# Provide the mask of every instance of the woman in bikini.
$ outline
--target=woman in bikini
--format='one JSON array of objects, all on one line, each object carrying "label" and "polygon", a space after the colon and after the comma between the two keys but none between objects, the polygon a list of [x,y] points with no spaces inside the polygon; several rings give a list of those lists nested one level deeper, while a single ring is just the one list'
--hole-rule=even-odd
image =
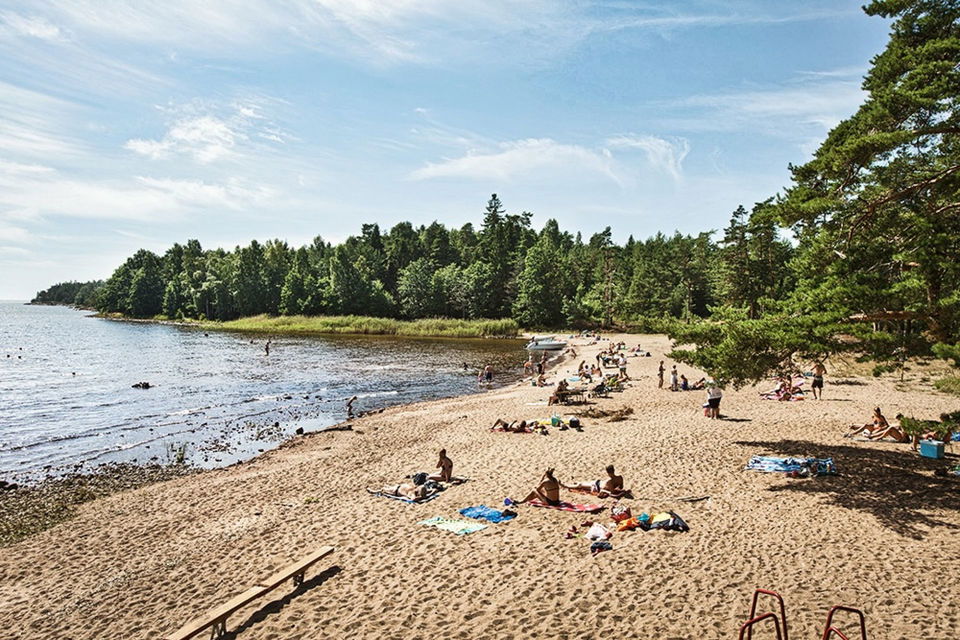
[{"label": "woman in bikini", "polygon": [[535,489],[519,503],[525,503],[537,499],[549,505],[558,505],[560,502],[559,491],[562,485],[554,476],[554,469],[550,468],[545,471],[536,489]]}]

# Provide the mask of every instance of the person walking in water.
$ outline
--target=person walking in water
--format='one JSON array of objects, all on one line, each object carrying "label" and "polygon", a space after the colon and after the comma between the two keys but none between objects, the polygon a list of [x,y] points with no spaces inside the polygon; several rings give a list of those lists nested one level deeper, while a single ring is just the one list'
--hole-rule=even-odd
[{"label": "person walking in water", "polygon": [[356,395],[347,400],[346,404],[347,416],[348,420],[354,418],[353,404],[357,399]]},{"label": "person walking in water", "polygon": [[269,337],[266,342],[264,347],[265,349],[265,355],[269,356],[270,352],[271,339],[270,341]]},{"label": "person walking in water", "polygon": [[478,377],[478,382],[482,382],[491,383],[493,378],[493,373],[491,365],[487,364],[483,369]]},{"label": "person walking in water", "polygon": [[822,395],[824,382],[824,376],[826,372],[826,369],[822,362],[817,362],[813,369],[813,378],[811,388],[814,399],[822,399]]}]

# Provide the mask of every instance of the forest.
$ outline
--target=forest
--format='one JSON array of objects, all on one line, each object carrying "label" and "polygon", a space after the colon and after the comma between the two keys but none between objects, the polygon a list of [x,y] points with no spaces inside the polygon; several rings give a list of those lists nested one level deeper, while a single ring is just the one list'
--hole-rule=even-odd
[{"label": "forest", "polygon": [[[355,314],[399,318],[512,318],[525,328],[612,327],[665,330],[680,346],[673,356],[739,385],[759,378],[799,357],[816,359],[847,350],[875,363],[879,372],[901,368],[908,357],[934,355],[960,362],[960,91],[960,6],[953,0],[873,0],[864,12],[892,19],[890,39],[863,79],[866,100],[855,113],[837,125],[806,164],[790,167],[792,181],[783,192],[749,208],[736,207],[726,228],[692,235],[660,235],[616,245],[609,228],[586,239],[560,228],[553,219],[534,230],[529,212],[508,213],[496,194],[489,199],[480,223],[449,229],[437,222],[419,227],[403,222],[384,232],[377,224],[364,224],[359,234],[334,247],[318,236],[309,246],[293,248],[278,239],[228,250],[204,250],[195,239],[172,246],[162,256],[141,249],[96,290],[96,308],[135,317],[230,319],[259,314],[281,315]],[[47,300],[77,285],[69,282],[38,294],[37,300]]]}]

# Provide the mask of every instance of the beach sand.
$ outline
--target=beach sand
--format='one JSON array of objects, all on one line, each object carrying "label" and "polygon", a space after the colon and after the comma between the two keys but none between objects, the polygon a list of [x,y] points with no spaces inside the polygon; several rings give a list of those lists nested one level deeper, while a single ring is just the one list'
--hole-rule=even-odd
[{"label": "beach sand", "polygon": [[[897,391],[893,380],[858,379],[855,384],[836,385],[828,374],[825,400],[784,403],[758,400],[757,389],[727,390],[720,410],[733,420],[708,421],[701,413],[706,393],[657,391],[655,368],[670,345],[664,336],[621,337],[652,351],[653,357],[630,358],[628,370],[634,381],[626,391],[596,402],[599,408],[633,407],[635,413],[623,422],[585,419],[583,432],[551,430],[549,436],[489,432],[494,418],[548,418],[547,390],[520,384],[482,394],[393,408],[352,421],[354,430],[307,435],[247,463],[160,483],[84,504],[75,518],[0,551],[0,637],[61,640],[159,638],[318,546],[334,545],[337,552],[312,571],[296,595],[288,585],[231,618],[228,628],[242,640],[337,638],[558,638],[655,637],[659,639],[735,638],[756,586],[777,590],[786,598],[791,638],[819,638],[828,607],[843,603],[864,609],[871,639],[951,639],[960,637],[960,611],[954,590],[960,566],[960,480],[933,477],[932,470],[946,465],[914,455],[907,445],[855,441],[841,437],[849,424],[869,421],[871,407],[929,418],[958,407],[956,399],[942,394]],[[461,537],[416,523],[472,505],[502,506],[504,496],[523,497],[550,465],[562,481],[595,479],[612,462],[638,497],[628,502],[634,512],[674,510],[690,524],[690,532],[640,531],[614,534],[612,551],[591,557],[587,540],[562,538],[565,530],[590,516],[521,506],[516,520]],[[473,479],[424,505],[410,505],[368,495],[363,489],[396,482],[417,470],[432,470],[440,447],[455,461],[455,473]],[[833,457],[843,475],[799,480],[742,470],[752,454]],[[577,356],[558,364],[550,381],[598,350],[576,339]],[[563,498],[585,503],[597,500],[564,492]],[[675,501],[681,496],[711,496],[693,503]],[[701,374],[681,365],[692,381]]]}]

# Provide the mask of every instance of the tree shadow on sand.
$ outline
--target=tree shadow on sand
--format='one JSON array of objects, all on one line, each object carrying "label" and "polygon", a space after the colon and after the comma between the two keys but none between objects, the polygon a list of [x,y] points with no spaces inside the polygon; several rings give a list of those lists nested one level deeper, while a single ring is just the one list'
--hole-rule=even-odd
[{"label": "tree shadow on sand", "polygon": [[960,482],[954,477],[937,477],[934,471],[956,463],[919,457],[908,449],[886,450],[850,445],[831,445],[799,440],[774,441],[743,441],[735,443],[757,451],[788,457],[832,457],[841,475],[791,481],[786,484],[770,487],[769,491],[782,491],[821,495],[842,508],[867,512],[873,515],[881,525],[906,537],[921,540],[930,528],[960,529],[958,525],[938,518],[930,513],[937,511],[960,512]]},{"label": "tree shadow on sand", "polygon": [[235,640],[241,633],[266,619],[271,615],[276,615],[293,600],[307,591],[321,585],[329,579],[339,574],[342,570],[339,566],[334,566],[327,569],[310,579],[306,580],[300,585],[282,597],[265,605],[253,613],[241,625],[220,637],[224,640]]}]

